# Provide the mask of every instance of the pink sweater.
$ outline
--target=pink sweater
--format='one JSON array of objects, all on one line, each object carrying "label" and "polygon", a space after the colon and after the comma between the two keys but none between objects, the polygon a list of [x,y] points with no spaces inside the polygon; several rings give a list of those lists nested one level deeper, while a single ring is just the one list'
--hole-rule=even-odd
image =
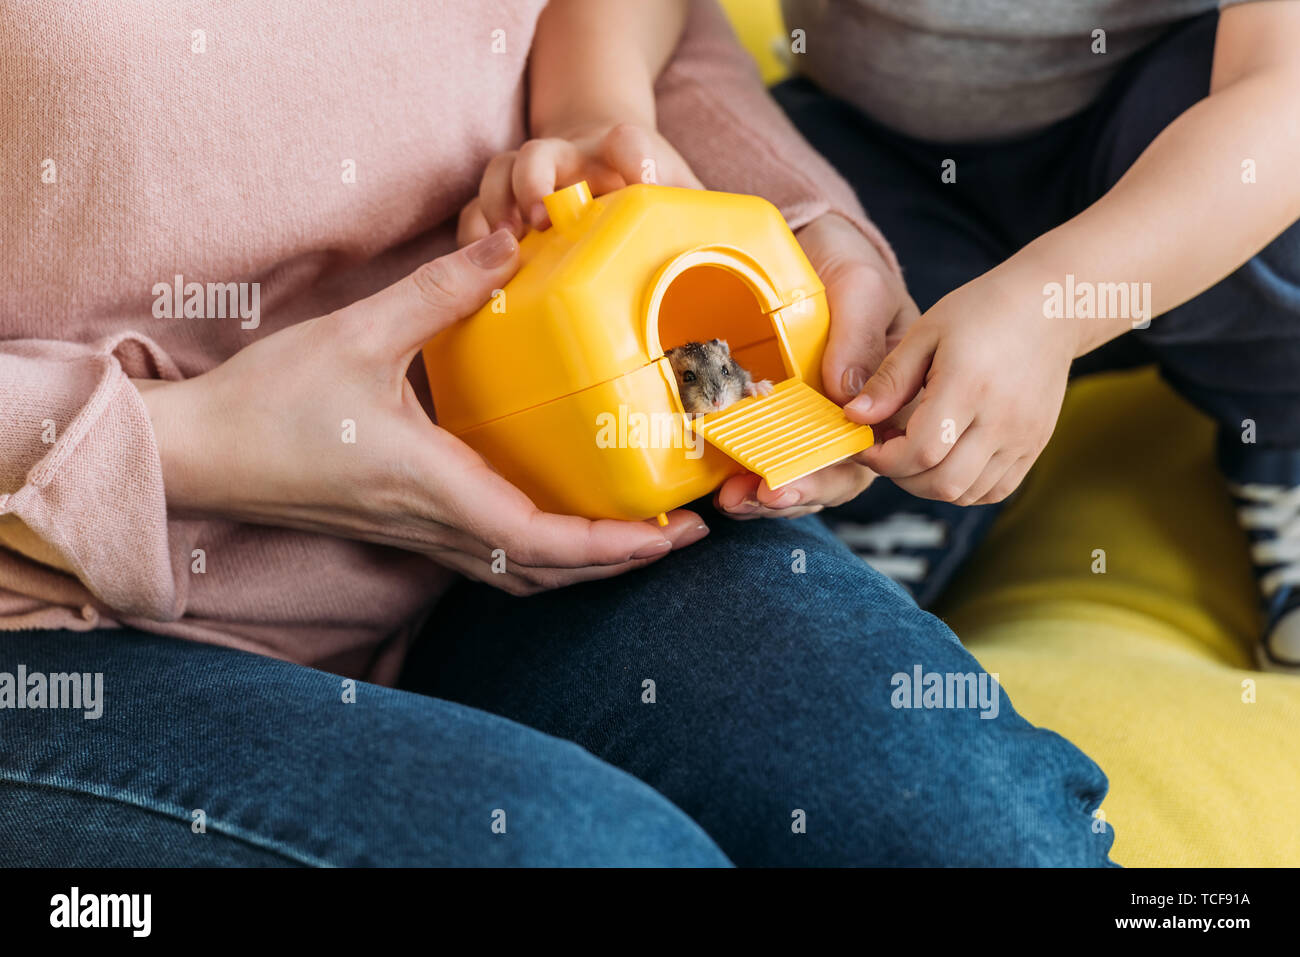
[{"label": "pink sweater", "polygon": [[[276,0],[75,3],[0,0],[0,434],[0,629],[129,627],[245,649],[384,683],[394,680],[406,647],[452,576],[420,555],[331,537],[225,521],[169,519],[151,422],[130,377],[188,378],[213,367],[256,338],[363,298],[454,246],[455,215],[473,194],[487,159],[525,139],[525,64],[541,0],[354,0],[312,7]],[[798,227],[828,210],[841,212],[886,249],[843,182],[795,133],[765,93],[713,0],[697,0],[683,42],[657,85],[661,128],[709,187],[765,195]],[[156,318],[154,286],[178,275],[186,282],[260,282],[260,325],[249,329],[238,319]],[[249,382],[248,402],[259,402],[257,382]]]}]

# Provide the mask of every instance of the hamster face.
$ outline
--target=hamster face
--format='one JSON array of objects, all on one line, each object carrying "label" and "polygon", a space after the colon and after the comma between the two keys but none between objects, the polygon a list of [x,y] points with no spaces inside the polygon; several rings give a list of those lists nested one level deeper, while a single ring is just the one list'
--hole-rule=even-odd
[{"label": "hamster face", "polygon": [[749,375],[734,359],[725,340],[714,339],[707,342],[690,342],[669,350],[665,353],[674,371],[683,407],[687,413],[708,413],[721,410],[742,398],[750,379]]}]

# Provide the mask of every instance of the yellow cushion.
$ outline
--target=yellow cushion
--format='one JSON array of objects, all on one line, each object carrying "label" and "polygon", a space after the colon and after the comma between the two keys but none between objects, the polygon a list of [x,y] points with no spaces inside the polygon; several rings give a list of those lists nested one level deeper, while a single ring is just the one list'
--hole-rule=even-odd
[{"label": "yellow cushion", "polygon": [[785,33],[779,0],[721,0],[721,4],[730,19],[740,41],[752,55],[758,65],[764,83],[772,84],[786,77],[789,72],[790,45]]},{"label": "yellow cushion", "polygon": [[988,670],[995,673],[1025,718],[1063,734],[1098,762],[1112,782],[1103,810],[1115,830],[1114,859],[1124,865],[1300,865],[1300,678],[1255,672],[1251,657],[1259,624],[1244,537],[1238,528],[1222,481],[1213,463],[1213,427],[1148,370],[1085,379],[1071,387],[1055,437],[1026,483],[947,595],[939,612]]}]

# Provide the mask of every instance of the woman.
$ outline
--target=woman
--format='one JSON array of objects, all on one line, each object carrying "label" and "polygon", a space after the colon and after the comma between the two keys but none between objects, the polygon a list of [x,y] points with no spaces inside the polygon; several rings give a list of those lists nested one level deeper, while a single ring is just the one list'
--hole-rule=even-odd
[{"label": "woman", "polygon": [[[518,268],[515,240],[500,231],[454,253],[456,221],[488,158],[524,139],[525,58],[541,4],[361,4],[310,17],[276,4],[251,21],[219,4],[202,5],[187,23],[122,3],[106,28],[80,12],[3,4],[4,168],[32,171],[5,183],[2,385],[5,404],[4,638],[0,660],[28,692],[0,751],[3,860],[27,864],[562,864],[1105,863],[1112,836],[1091,819],[1106,787],[1100,769],[1060,737],[1027,725],[997,688],[993,718],[970,708],[896,709],[892,675],[983,673],[945,627],[848,554],[811,516],[786,523],[730,523],[681,509],[665,528],[544,515],[423,414],[411,358],[437,329],[471,313]],[[764,194],[780,205],[824,276],[843,330],[856,320],[864,276],[888,256],[847,191],[757,89],[714,4],[699,2],[657,89],[660,126],[707,186]],[[102,713],[41,707],[29,676],[102,675]],[[239,311],[186,316],[187,284],[234,283]],[[851,464],[805,483],[812,502],[855,493],[866,470]],[[502,547],[511,573],[493,576],[489,557]],[[456,573],[488,583],[447,590]],[[841,332],[829,361],[847,361]]]}]

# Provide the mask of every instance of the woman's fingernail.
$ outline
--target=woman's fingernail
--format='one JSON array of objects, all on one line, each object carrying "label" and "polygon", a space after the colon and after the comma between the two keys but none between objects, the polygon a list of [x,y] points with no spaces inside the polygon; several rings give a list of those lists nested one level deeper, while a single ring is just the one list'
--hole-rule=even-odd
[{"label": "woman's fingernail", "polygon": [[709,532],[708,526],[702,523],[687,528],[677,539],[673,545],[674,549],[678,549],[691,545],[705,537]]},{"label": "woman's fingernail", "polygon": [[769,504],[768,508],[786,508],[797,504],[800,499],[800,493],[794,489],[789,489],[785,491]]},{"label": "woman's fingernail", "polygon": [[862,394],[847,404],[845,410],[860,415],[865,415],[869,413],[873,403],[872,398],[868,395]]},{"label": "woman's fingernail", "polygon": [[642,559],[654,557],[669,551],[673,547],[673,543],[669,539],[664,539],[659,542],[646,545],[639,549],[630,556],[630,559]]},{"label": "woman's fingernail", "polygon": [[514,255],[518,247],[516,239],[508,229],[502,228],[466,247],[467,257],[472,264],[483,269],[492,269],[503,265]]},{"label": "woman's fingernail", "polygon": [[866,371],[860,367],[850,367],[843,372],[841,385],[843,393],[849,396],[855,396],[860,392],[866,381]]}]

